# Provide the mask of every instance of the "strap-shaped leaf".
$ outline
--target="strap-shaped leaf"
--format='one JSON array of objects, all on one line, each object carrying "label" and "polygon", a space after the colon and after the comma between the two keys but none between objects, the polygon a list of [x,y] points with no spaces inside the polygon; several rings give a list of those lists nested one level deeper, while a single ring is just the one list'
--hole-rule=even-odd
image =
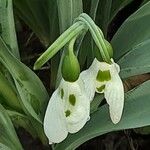
[{"label": "strap-shaped leaf", "polygon": [[[49,22],[49,15],[51,19],[57,17],[53,15],[56,15],[55,13],[53,14],[53,10],[54,12],[56,8],[55,5],[56,2],[53,0],[29,0],[13,0],[13,1],[17,15],[33,30],[40,39],[42,43],[46,46],[48,46],[51,40],[51,34],[50,36],[51,31],[50,27],[53,22],[54,21]],[[47,8],[49,7],[50,4],[51,9]]]},{"label": "strap-shaped leaf", "polygon": [[109,116],[108,105],[104,105],[104,106],[99,108],[99,110],[92,114],[91,117],[90,121],[85,125],[85,127],[75,134],[69,135],[67,139],[61,143],[57,145],[56,146],[56,150],[61,150],[59,149],[68,150],[72,150],[76,148],[83,143],[88,140],[100,135],[113,131],[127,129],[140,127],[150,125],[150,110],[149,112],[150,104],[150,81],[147,81],[141,85],[137,88],[133,89],[133,90],[128,92],[125,97],[125,106],[122,118],[120,122],[118,124],[114,125],[111,121]]},{"label": "strap-shaped leaf", "polygon": [[132,76],[141,74],[148,73],[150,72],[150,50],[149,52],[150,48],[150,39],[146,41],[145,41],[134,47],[125,54],[118,62],[118,63],[121,67],[121,72],[120,74],[122,78],[126,78]]},{"label": "strap-shaped leaf", "polygon": [[63,0],[59,1],[61,0],[57,0],[58,11],[59,19],[59,25],[61,34],[63,32],[73,24],[74,19],[78,17],[82,12],[83,11],[82,8],[82,0],[68,0],[70,1]]},{"label": "strap-shaped leaf", "polygon": [[118,59],[126,53],[137,45],[150,38],[150,2],[147,3],[139,9],[125,21],[114,36],[111,43],[114,49],[114,56],[117,60]]},{"label": "strap-shaped leaf", "polygon": [[28,116],[24,115],[26,114],[19,113],[14,110],[7,110],[7,112],[9,116],[11,119],[11,120],[16,128],[22,127],[23,128],[32,135],[32,137],[36,138],[37,136],[37,134]]},{"label": "strap-shaped leaf", "polygon": [[25,108],[28,113],[29,114],[40,122],[41,122],[41,117],[44,113],[45,108],[48,100],[48,95],[44,86],[38,77],[26,66],[17,59],[9,52],[8,48],[2,39],[0,39],[0,60],[3,65],[8,69],[12,76],[14,80],[19,94],[21,98],[23,104]]},{"label": "strap-shaped leaf", "polygon": [[0,144],[0,149],[3,150],[12,150],[10,148],[5,145],[1,143]]},{"label": "strap-shaped leaf", "polygon": [[11,84],[10,83],[2,73],[0,71],[0,96],[1,94],[4,98],[2,102],[3,103],[6,105],[8,105],[8,107],[10,107],[19,111],[22,111],[22,108],[19,101],[20,100],[17,96],[17,94],[15,90],[13,89]]},{"label": "strap-shaped leaf", "polygon": [[1,29],[0,34],[3,39],[7,45],[9,45],[11,52],[16,56],[14,57],[20,58],[19,53],[17,41],[15,29],[14,20],[13,11],[12,0],[0,0],[0,27]]},{"label": "strap-shaped leaf", "polygon": [[8,150],[12,149],[10,150],[22,150],[22,147],[19,141],[14,128],[12,123],[6,111],[0,103],[0,149],[2,148],[4,150],[4,148],[7,148]]}]

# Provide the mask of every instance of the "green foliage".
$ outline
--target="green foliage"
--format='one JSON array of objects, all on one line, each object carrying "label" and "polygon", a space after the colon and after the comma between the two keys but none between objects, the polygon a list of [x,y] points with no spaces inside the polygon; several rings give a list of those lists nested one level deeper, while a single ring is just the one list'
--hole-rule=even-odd
[{"label": "green foliage", "polygon": [[[48,46],[50,42],[54,41],[53,40],[53,36],[55,36],[55,34],[53,30],[55,30],[54,26],[56,25],[57,27],[57,24],[55,24],[56,18],[57,20],[57,12],[56,1],[54,0],[33,0],[27,1],[29,0],[14,0],[13,2],[18,16],[25,21],[26,24],[30,26],[30,27],[37,35],[41,41],[45,46]],[[51,7],[52,6],[54,7]]]},{"label": "green foliage", "polygon": [[114,56],[117,60],[118,59],[134,47],[147,40],[150,38],[150,30],[149,26],[150,22],[150,2],[143,6],[127,19],[122,25],[114,36],[111,42],[114,50]]},{"label": "green foliage", "polygon": [[[93,1],[81,0],[13,0],[15,15],[25,22],[40,40],[44,47],[49,47],[47,51],[39,58],[35,64],[34,69],[38,69],[50,59],[51,84],[50,88],[53,89],[58,86],[59,82],[62,77],[61,70],[64,58],[66,58],[68,42],[73,38],[79,36],[74,47],[75,57],[77,56],[82,70],[88,67],[96,56],[101,60],[103,59],[108,62],[113,55],[111,47],[108,48],[109,44],[103,37],[107,38],[108,34],[108,28],[113,22],[113,20],[122,9],[126,8],[134,0],[91,0]],[[16,128],[21,127],[25,128],[32,136],[34,138],[40,138],[43,144],[47,144],[47,140],[43,131],[43,119],[49,96],[44,86],[39,78],[35,74],[35,73],[20,61],[20,57],[15,30],[12,2],[12,0],[0,0],[0,85],[0,149],[5,150],[21,150],[22,148],[14,129],[13,124]],[[148,81],[125,94],[125,107],[122,119],[116,126],[110,120],[108,113],[108,105],[99,106],[104,98],[103,95],[96,95],[94,99],[91,103],[91,118],[84,128],[77,133],[68,136],[66,140],[61,143],[56,145],[55,150],[71,150],[76,148],[83,143],[92,138],[112,131],[149,126],[144,131],[139,129],[137,132],[149,132],[150,119],[149,118],[150,113],[149,110],[150,104],[149,100],[150,94],[150,81]],[[150,55],[149,51],[150,47],[150,4],[149,0],[142,0],[138,10],[129,17],[128,17],[115,34],[111,42],[114,52],[114,58],[121,68],[120,76],[125,79],[131,76],[142,74],[150,72]],[[88,13],[91,17],[100,27],[104,33],[104,36],[98,26],[95,26],[94,22],[85,16],[85,14],[79,15],[83,12]],[[90,32],[86,34],[85,34],[88,28]],[[67,66],[70,65],[67,58]],[[74,71],[70,72],[75,75]],[[110,48],[110,52],[106,51]]]},{"label": "green foliage", "polygon": [[56,145],[56,150],[71,150],[76,148],[83,143],[88,140],[97,136],[110,132],[118,130],[126,129],[135,128],[148,125],[150,124],[150,119],[149,117],[150,113],[149,109],[150,105],[150,102],[148,98],[146,98],[150,96],[150,81],[148,81],[136,88],[130,91],[126,94],[125,107],[122,119],[121,120],[118,124],[114,125],[111,121],[109,117],[108,110],[108,105],[105,105],[99,108],[96,112],[91,115],[91,117],[90,121],[86,124],[84,128],[79,131],[78,133],[71,135],[68,136],[66,140],[65,140],[61,143]]},{"label": "green foliage", "polygon": [[3,39],[8,46],[9,44],[10,49],[14,55],[18,58],[20,58],[19,53],[17,42],[15,30],[14,20],[13,13],[12,0],[0,0],[0,25],[1,29],[0,34]]},{"label": "green foliage", "polygon": [[12,149],[10,150],[22,150],[22,147],[19,141],[14,128],[12,123],[6,111],[0,103],[0,130],[1,128],[0,133],[0,150],[2,146],[2,150],[3,149],[7,148],[8,150]]},{"label": "green foliage", "polygon": [[150,72],[150,60],[149,62],[150,55],[149,51],[150,45],[150,40],[147,40],[143,42],[129,50],[118,62],[122,68],[121,70],[121,74],[122,78],[126,78],[132,76],[141,74],[148,73]]},{"label": "green foliage", "polygon": [[[28,113],[32,116],[39,121],[41,121],[41,115],[43,115],[47,102],[48,98],[48,95],[45,89],[45,88],[37,76],[26,66],[17,59],[9,52],[8,48],[2,39],[0,39],[0,53],[1,61],[6,68],[8,69],[12,76],[15,82],[15,84],[23,104]],[[32,82],[32,87],[31,85]]]}]

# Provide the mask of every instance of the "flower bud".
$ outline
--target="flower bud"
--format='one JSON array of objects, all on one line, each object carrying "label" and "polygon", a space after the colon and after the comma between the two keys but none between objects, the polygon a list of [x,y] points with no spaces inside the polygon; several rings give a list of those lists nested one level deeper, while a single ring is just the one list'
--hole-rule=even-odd
[{"label": "flower bud", "polygon": [[65,80],[71,82],[73,82],[77,80],[79,76],[80,72],[80,66],[77,58],[74,54],[73,51],[70,51],[69,53],[65,55],[63,61],[61,70],[62,74],[62,76],[64,79]]}]

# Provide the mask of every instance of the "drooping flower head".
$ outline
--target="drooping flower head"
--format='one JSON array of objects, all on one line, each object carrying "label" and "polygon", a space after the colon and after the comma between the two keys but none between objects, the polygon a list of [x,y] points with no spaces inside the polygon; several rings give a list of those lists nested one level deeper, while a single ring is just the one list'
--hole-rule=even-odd
[{"label": "drooping flower head", "polygon": [[90,102],[82,90],[83,88],[80,87],[82,81],[79,79],[75,82],[68,82],[62,79],[61,83],[57,89],[53,94],[49,102],[46,112],[44,120],[44,129],[45,133],[49,139],[50,144],[51,143],[58,143],[62,141],[67,137],[68,133],[75,133],[79,131],[85,124],[89,119],[90,109]]},{"label": "drooping flower head", "polygon": [[50,143],[59,143],[65,139],[67,137],[68,133],[75,133],[79,131],[85,124],[89,119],[90,109],[90,101],[86,95],[85,91],[85,87],[83,81],[80,77],[80,66],[77,58],[74,53],[74,45],[76,38],[76,37],[72,39],[68,45],[68,48],[63,59],[61,70],[62,75],[62,79],[60,83],[58,88],[56,90],[52,95],[47,108],[44,120],[44,131],[48,138]]},{"label": "drooping flower head", "polygon": [[109,105],[110,116],[113,123],[115,123],[115,124],[119,122],[121,118],[124,104],[124,91],[123,84],[121,80],[119,75],[120,69],[119,65],[114,62],[112,58],[111,60],[112,62],[113,63],[109,64],[105,62],[100,62],[95,58],[92,64],[89,69],[81,73],[81,78],[83,79],[84,83],[86,86],[86,92],[88,96],[90,99],[91,100],[93,99],[95,92],[100,93],[104,93],[104,96],[106,100]]}]

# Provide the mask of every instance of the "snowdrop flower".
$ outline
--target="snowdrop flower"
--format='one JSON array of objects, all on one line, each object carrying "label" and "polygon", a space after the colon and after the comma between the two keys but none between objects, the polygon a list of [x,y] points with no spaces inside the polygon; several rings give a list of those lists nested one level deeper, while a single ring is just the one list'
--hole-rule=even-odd
[{"label": "snowdrop flower", "polygon": [[59,86],[56,90],[52,95],[49,102],[46,112],[44,120],[44,129],[45,133],[49,140],[49,144],[55,143],[59,143],[65,139],[67,137],[68,133],[75,133],[79,131],[85,124],[89,119],[90,109],[90,102],[85,94],[84,95],[83,86],[81,89],[81,85],[83,85],[82,80],[78,79],[78,80],[74,82],[70,82],[66,81],[63,78]]},{"label": "snowdrop flower", "polygon": [[124,91],[123,84],[119,76],[120,69],[119,65],[114,62],[111,58],[112,64],[109,64],[105,62],[100,62],[95,58],[92,64],[88,70],[82,72],[80,76],[84,82],[86,88],[85,91],[90,100],[91,100],[94,98],[95,92],[100,93],[104,93],[104,96],[109,106],[110,116],[113,123],[115,124],[119,122],[121,118],[124,104]]}]

